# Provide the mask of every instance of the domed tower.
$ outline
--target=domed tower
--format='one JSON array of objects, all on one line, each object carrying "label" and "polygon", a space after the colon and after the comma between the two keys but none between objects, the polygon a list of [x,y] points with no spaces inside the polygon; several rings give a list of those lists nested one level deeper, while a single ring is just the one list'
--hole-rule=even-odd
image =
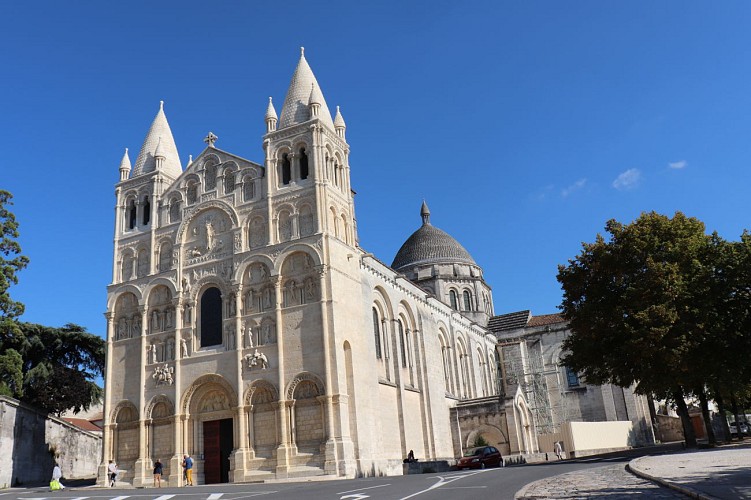
[{"label": "domed tower", "polygon": [[449,306],[482,326],[486,326],[493,313],[491,289],[484,280],[482,270],[463,246],[446,232],[430,224],[430,212],[424,200],[421,208],[422,226],[409,237],[397,252],[391,266],[395,270],[403,274],[410,280]]}]

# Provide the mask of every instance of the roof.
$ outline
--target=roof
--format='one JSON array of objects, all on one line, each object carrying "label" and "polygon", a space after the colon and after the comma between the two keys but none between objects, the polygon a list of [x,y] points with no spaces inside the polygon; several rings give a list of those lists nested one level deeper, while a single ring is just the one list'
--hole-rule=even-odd
[{"label": "roof", "polygon": [[179,177],[182,172],[182,168],[174,139],[163,109],[163,102],[161,102],[159,110],[150,127],[137,158],[135,164],[131,177],[134,177],[156,171],[156,167],[155,154],[158,146],[165,159],[162,168],[162,172],[174,178]]},{"label": "roof", "polygon": [[320,93],[320,87],[313,73],[304,56],[304,48],[301,48],[301,55],[297,66],[291,80],[282,109],[278,125],[278,130],[308,121],[311,118],[308,104],[310,100],[311,92],[315,86],[319,89],[321,106],[319,114],[319,119],[333,130],[334,128],[330,112],[322,93]]},{"label": "roof", "polygon": [[77,427],[83,430],[90,432],[101,432],[102,428],[94,424],[88,420],[81,418],[67,417],[63,417],[63,421],[64,420]]},{"label": "roof", "polygon": [[462,263],[476,265],[475,261],[463,246],[446,232],[430,224],[430,213],[424,200],[421,209],[421,216],[424,224],[408,238],[396,254],[391,266],[396,271],[412,265],[421,264],[448,263]]},{"label": "roof", "polygon": [[492,317],[488,323],[488,329],[493,332],[499,332],[519,329],[524,328],[538,327],[560,323],[566,323],[562,315],[558,313],[534,316],[532,316],[530,310],[523,310],[521,311],[509,313]]},{"label": "roof", "polygon": [[491,317],[488,323],[488,329],[494,332],[497,331],[511,330],[525,327],[531,316],[530,310],[519,311]]}]

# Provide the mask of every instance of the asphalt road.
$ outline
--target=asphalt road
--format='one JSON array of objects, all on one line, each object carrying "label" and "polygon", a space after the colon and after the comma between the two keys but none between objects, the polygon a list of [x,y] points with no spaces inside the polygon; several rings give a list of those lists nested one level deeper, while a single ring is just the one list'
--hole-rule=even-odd
[{"label": "asphalt road", "polygon": [[404,500],[414,498],[422,500],[513,499],[516,492],[529,482],[568,472],[596,467],[615,462],[627,462],[628,458],[612,458],[606,460],[572,461],[472,471],[459,471],[443,473],[344,480],[292,482],[287,483],[241,484],[236,485],[224,484],[177,488],[143,489],[68,488],[64,491],[50,492],[43,488],[16,489],[11,491],[0,492],[0,500],[12,499],[35,500],[49,499],[104,500],[239,500],[244,499],[275,500],[283,499],[340,500]]}]

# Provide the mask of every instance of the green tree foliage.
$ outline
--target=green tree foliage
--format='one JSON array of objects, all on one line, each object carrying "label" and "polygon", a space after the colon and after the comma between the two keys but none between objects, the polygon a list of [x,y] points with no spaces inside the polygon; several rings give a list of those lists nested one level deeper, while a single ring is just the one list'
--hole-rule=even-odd
[{"label": "green tree foliage", "polygon": [[0,317],[0,321],[17,318],[23,313],[23,304],[12,300],[9,293],[10,285],[18,283],[17,273],[26,267],[29,261],[27,257],[20,255],[22,249],[16,240],[19,236],[18,229],[18,224],[13,213],[8,208],[12,203],[12,194],[0,189]]},{"label": "green tree foliage", "polygon": [[696,358],[693,354],[704,343],[707,333],[706,297],[709,290],[704,258],[710,241],[701,222],[677,212],[672,219],[652,212],[643,214],[628,226],[611,219],[606,225],[609,241],[598,234],[595,243],[585,243],[581,253],[566,266],[559,266],[558,278],[564,293],[561,309],[573,332],[562,344],[568,352],[563,359],[563,363],[580,372],[588,382],[597,384],[610,383],[625,387],[635,383],[640,394],[670,395],[677,405],[688,444],[694,444],[693,434],[683,396],[696,387],[702,367],[695,364]]},{"label": "green tree foliage", "polygon": [[20,323],[21,334],[12,348],[20,353],[23,360],[23,393],[17,396],[23,401],[58,415],[69,409],[77,412],[90,406],[100,400],[103,390],[95,384],[95,379],[104,373],[105,344],[103,339],[86,331],[83,327],[71,324],[56,328],[29,323]]}]

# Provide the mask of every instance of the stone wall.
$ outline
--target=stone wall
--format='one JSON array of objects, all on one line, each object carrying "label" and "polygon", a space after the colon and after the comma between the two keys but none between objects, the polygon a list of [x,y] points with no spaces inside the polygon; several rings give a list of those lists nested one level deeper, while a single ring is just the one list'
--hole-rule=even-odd
[{"label": "stone wall", "polygon": [[50,480],[55,458],[61,466],[63,478],[70,479],[92,478],[96,476],[97,468],[101,459],[101,437],[78,428],[61,419],[43,413],[12,398],[0,396],[0,451],[0,487],[20,485],[47,484]]}]

